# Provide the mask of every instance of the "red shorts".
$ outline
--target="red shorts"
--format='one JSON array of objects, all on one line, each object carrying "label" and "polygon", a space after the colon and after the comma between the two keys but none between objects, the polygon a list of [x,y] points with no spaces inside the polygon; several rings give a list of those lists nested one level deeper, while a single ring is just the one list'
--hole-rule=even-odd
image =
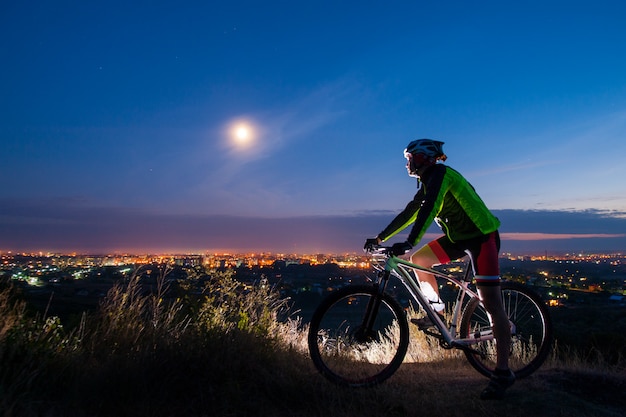
[{"label": "red shorts", "polygon": [[500,240],[498,231],[497,231],[471,239],[456,242],[452,242],[447,236],[443,236],[427,244],[437,257],[440,263],[444,264],[461,258],[468,254],[470,259],[477,285],[499,285],[500,279],[500,275],[498,255],[500,247]]}]

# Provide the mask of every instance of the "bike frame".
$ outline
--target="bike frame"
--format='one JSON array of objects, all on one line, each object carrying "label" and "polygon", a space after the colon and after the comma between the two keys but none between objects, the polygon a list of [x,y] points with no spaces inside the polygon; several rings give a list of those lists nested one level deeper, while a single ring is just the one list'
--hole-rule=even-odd
[{"label": "bike frame", "polygon": [[[379,274],[377,284],[380,294],[384,292],[392,274],[398,278],[406,288],[413,299],[421,306],[440,332],[443,347],[456,348],[467,350],[471,350],[470,345],[483,341],[495,339],[492,330],[483,331],[468,338],[459,338],[457,329],[462,313],[464,297],[479,298],[478,292],[469,287],[473,276],[470,272],[470,267],[466,268],[463,280],[410,262],[389,253],[385,253],[386,259],[384,268]],[[428,273],[452,283],[458,289],[453,309],[450,329],[442,321],[421,289],[418,271]],[[380,300],[379,298],[372,307],[374,312],[377,311]],[[410,273],[414,273],[415,277]]]}]

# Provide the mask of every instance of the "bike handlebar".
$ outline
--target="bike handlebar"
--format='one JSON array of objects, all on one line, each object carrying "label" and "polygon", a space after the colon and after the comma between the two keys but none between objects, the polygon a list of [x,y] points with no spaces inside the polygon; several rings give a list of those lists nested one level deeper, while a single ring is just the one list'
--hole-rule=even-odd
[{"label": "bike handlebar", "polygon": [[369,246],[364,248],[364,250],[367,254],[374,255],[382,255],[391,256],[393,255],[392,248],[391,246],[375,245],[371,245]]}]

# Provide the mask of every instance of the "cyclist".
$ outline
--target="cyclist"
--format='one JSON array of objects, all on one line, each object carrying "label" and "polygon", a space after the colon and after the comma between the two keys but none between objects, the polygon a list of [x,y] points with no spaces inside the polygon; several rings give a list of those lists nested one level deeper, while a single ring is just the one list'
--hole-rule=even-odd
[{"label": "cyclist", "polygon": [[[469,255],[474,272],[477,289],[484,306],[492,317],[497,356],[496,367],[487,386],[481,393],[481,399],[502,399],[506,389],[514,383],[516,377],[507,364],[511,340],[509,321],[503,307],[500,292],[500,277],[498,255],[500,244],[498,229],[500,222],[488,209],[469,182],[457,171],[441,163],[447,159],[442,147],[443,142],[430,139],[419,139],[410,142],[404,152],[407,162],[406,166],[409,176],[417,178],[418,190],[414,198],[391,222],[387,227],[374,238],[366,240],[365,248],[384,242],[413,223],[412,228],[406,241],[392,245],[392,252],[398,256],[406,255],[420,240],[434,219],[444,232],[443,236],[424,245],[411,255],[411,262],[425,266],[443,264]],[[431,274],[419,273],[419,279],[435,310],[442,316],[444,306],[439,297],[436,279]],[[413,321],[422,329],[434,325],[427,316],[423,319]]]}]

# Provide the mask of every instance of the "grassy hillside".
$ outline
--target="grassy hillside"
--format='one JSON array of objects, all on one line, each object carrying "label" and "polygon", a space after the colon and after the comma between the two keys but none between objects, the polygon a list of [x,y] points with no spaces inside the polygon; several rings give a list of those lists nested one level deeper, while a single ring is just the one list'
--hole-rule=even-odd
[{"label": "grassy hillside", "polygon": [[113,287],[96,313],[83,315],[70,330],[56,317],[33,316],[27,313],[26,305],[9,287],[0,291],[0,416],[155,416],[459,416],[472,415],[501,416],[622,416],[626,410],[624,359],[618,358],[607,362],[597,355],[591,359],[572,350],[566,355],[554,356],[534,375],[515,384],[502,402],[483,402],[477,397],[487,380],[470,367],[458,352],[443,350],[414,328],[408,360],[389,381],[373,389],[343,389],[330,384],[316,372],[307,356],[305,342],[306,329],[297,321],[280,322],[277,318],[287,305],[271,290],[261,286],[244,290],[227,273],[215,276],[202,296],[183,295],[166,301],[164,286],[149,294],[143,294],[136,281]]}]

